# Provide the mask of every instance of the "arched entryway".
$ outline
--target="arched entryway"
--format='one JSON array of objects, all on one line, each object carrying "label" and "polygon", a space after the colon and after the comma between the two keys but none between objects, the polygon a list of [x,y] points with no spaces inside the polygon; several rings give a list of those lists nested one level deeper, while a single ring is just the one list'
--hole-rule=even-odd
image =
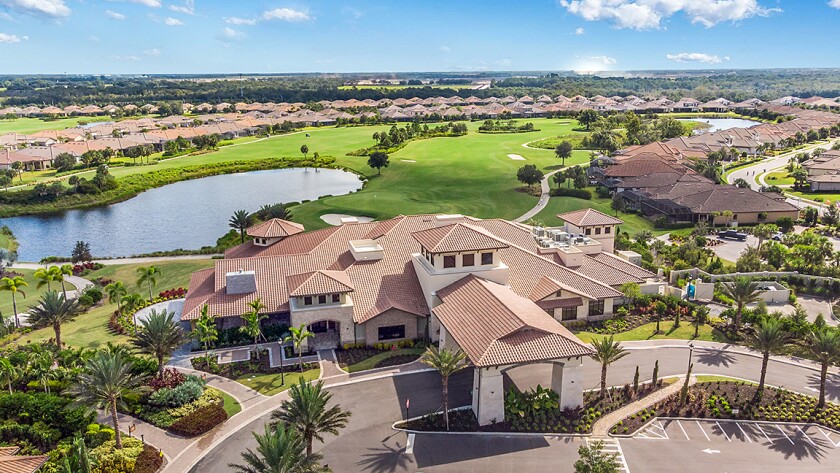
[{"label": "arched entryway", "polygon": [[338,347],[340,343],[340,322],[333,320],[322,320],[311,323],[307,329],[314,334],[309,343],[310,347],[315,351],[326,349],[332,349]]}]

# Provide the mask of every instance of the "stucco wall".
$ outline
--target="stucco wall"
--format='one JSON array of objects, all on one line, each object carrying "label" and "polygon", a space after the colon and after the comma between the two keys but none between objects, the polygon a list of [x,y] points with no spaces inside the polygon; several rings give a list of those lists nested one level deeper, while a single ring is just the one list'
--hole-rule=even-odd
[{"label": "stucco wall", "polygon": [[[394,308],[383,313],[364,323],[365,336],[367,344],[386,342],[386,340],[380,341],[378,338],[378,327],[397,325],[405,325],[405,339],[413,339],[418,337],[417,330],[417,316]],[[389,341],[395,341],[399,339],[394,339]]]},{"label": "stucco wall", "polygon": [[291,311],[291,325],[297,327],[303,324],[309,325],[315,322],[328,320],[339,322],[340,339],[342,343],[353,343],[355,340],[354,333],[353,310],[352,305],[346,304],[345,305],[325,306],[316,306],[317,308],[300,309]]}]

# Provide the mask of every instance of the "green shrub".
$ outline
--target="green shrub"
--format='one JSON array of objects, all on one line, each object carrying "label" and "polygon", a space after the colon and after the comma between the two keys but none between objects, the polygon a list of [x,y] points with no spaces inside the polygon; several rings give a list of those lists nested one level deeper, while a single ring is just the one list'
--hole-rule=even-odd
[{"label": "green shrub", "polygon": [[115,433],[113,429],[96,423],[88,425],[85,434],[85,443],[91,448],[95,448],[109,441],[115,440]]},{"label": "green shrub", "polygon": [[119,450],[115,448],[115,441],[109,441],[98,447],[91,450],[90,455],[95,461],[95,466],[91,469],[92,473],[134,473],[136,461],[145,447],[139,439],[122,436],[123,448]]},{"label": "green shrub", "polygon": [[560,187],[551,191],[551,196],[561,196],[579,198],[587,200],[591,200],[592,194],[590,190],[586,189],[580,189]]},{"label": "green shrub", "polygon": [[148,401],[150,405],[161,407],[181,407],[198,399],[202,395],[206,383],[200,378],[196,376],[189,376],[186,381],[174,388],[162,388],[150,395]]},{"label": "green shrub", "polygon": [[163,466],[163,458],[155,448],[148,445],[145,445],[143,450],[137,458],[134,471],[133,473],[155,473]]},{"label": "green shrub", "polygon": [[226,412],[222,406],[217,404],[213,404],[196,410],[190,414],[176,421],[169,429],[174,433],[189,437],[195,436],[205,433],[225,421],[228,417]]}]

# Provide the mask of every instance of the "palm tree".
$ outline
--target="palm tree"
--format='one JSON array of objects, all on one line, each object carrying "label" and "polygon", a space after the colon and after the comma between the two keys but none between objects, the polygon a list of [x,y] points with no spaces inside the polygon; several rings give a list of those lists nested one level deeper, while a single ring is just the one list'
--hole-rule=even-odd
[{"label": "palm tree", "polygon": [[6,357],[2,357],[0,360],[0,379],[2,383],[7,385],[11,395],[13,392],[12,384],[18,379],[22,371],[16,366]]},{"label": "palm tree", "polygon": [[132,373],[132,365],[125,360],[121,354],[107,351],[100,351],[86,363],[85,369],[78,375],[77,382],[67,390],[75,398],[77,403],[109,410],[115,433],[115,448],[122,449],[122,443],[117,408],[124,395],[130,392],[141,383],[142,378]]},{"label": "palm tree", "polygon": [[243,210],[236,210],[229,221],[229,227],[233,228],[239,231],[241,239],[241,243],[244,243],[245,239],[245,230],[249,227],[250,221],[250,217],[247,211]]},{"label": "palm tree", "polygon": [[109,284],[104,287],[104,291],[108,297],[109,303],[117,305],[117,311],[120,316],[122,311],[121,307],[123,298],[127,295],[127,290],[122,282],[117,281]]},{"label": "palm tree", "polygon": [[146,267],[140,267],[136,270],[138,277],[137,286],[141,288],[144,284],[148,285],[149,291],[149,301],[153,301],[153,287],[157,284],[157,279],[161,274],[161,270],[154,266],[150,266]]},{"label": "palm tree", "polygon": [[440,350],[433,345],[428,348],[421,358],[421,362],[433,368],[438,371],[441,377],[442,387],[444,419],[447,431],[449,430],[448,395],[448,387],[449,377],[467,366],[466,355],[460,350],[455,351],[444,349]]},{"label": "palm tree", "polygon": [[18,329],[20,325],[16,303],[16,295],[19,291],[25,299],[26,295],[22,290],[21,287],[28,287],[28,284],[22,276],[15,276],[11,277],[3,277],[0,281],[0,290],[11,292],[12,296],[14,316],[15,326]]},{"label": "palm tree", "polygon": [[53,291],[48,291],[42,295],[39,305],[35,306],[30,309],[30,321],[34,324],[46,326],[52,326],[55,333],[55,342],[58,349],[62,348],[61,337],[61,325],[75,319],[80,314],[80,308],[78,304],[78,299],[67,300],[65,296]]},{"label": "palm tree", "polygon": [[28,371],[34,375],[42,384],[45,393],[49,393],[49,380],[53,377],[54,361],[51,353],[45,350],[44,351],[33,353],[29,361],[28,367]]},{"label": "palm tree", "polygon": [[722,293],[726,296],[733,300],[736,306],[736,313],[733,321],[736,333],[740,328],[740,322],[744,307],[748,304],[759,301],[759,294],[758,285],[750,279],[745,277],[736,277],[732,283],[722,285]]},{"label": "palm tree", "polygon": [[209,346],[217,340],[218,336],[218,330],[213,316],[209,315],[209,305],[204,305],[201,310],[200,317],[196,322],[194,330],[192,332],[192,336],[197,339],[200,343],[204,344],[205,350],[205,362],[209,355]]},{"label": "palm tree", "polygon": [[709,309],[704,306],[697,306],[693,312],[693,319],[692,324],[695,327],[694,336],[695,339],[699,337],[699,331],[700,327],[706,323],[709,313]]},{"label": "palm tree", "polygon": [[840,333],[835,329],[824,328],[816,329],[809,333],[807,347],[813,356],[815,360],[821,364],[820,381],[820,393],[817,407],[821,408],[825,406],[825,392],[827,371],[830,364],[837,361],[840,356]]},{"label": "palm tree", "polygon": [[65,264],[59,267],[61,275],[60,279],[56,279],[61,282],[64,295],[66,296],[65,276],[73,276],[73,265],[69,264]]},{"label": "palm tree", "polygon": [[50,268],[40,268],[34,272],[33,276],[38,282],[36,286],[38,289],[46,285],[48,290],[51,291],[51,283],[56,280],[55,277],[55,272],[50,270]]},{"label": "palm tree", "polygon": [[227,465],[238,473],[314,473],[321,470],[319,463],[322,459],[321,454],[307,454],[305,441],[294,428],[278,424],[276,425],[265,425],[265,434],[252,433],[258,445],[256,453],[250,449],[241,454],[244,465],[232,464]]},{"label": "palm tree", "polygon": [[776,318],[769,317],[760,321],[750,339],[751,345],[756,349],[762,352],[763,357],[759,385],[755,398],[760,399],[763,394],[768,363],[770,354],[784,346],[787,341],[787,334],[781,321]]},{"label": "palm tree", "polygon": [[260,358],[260,354],[257,346],[259,339],[262,335],[261,326],[261,321],[268,318],[268,316],[264,314],[260,314],[260,311],[266,307],[261,303],[260,298],[257,298],[247,304],[252,309],[241,316],[245,324],[239,329],[244,333],[254,339],[254,349],[258,361]]},{"label": "palm tree", "polygon": [[133,345],[142,353],[154,356],[158,362],[158,375],[162,377],[164,366],[164,360],[170,353],[184,344],[187,338],[174,317],[174,313],[166,311],[159,312],[152,310],[147,318],[142,321],[132,340]]},{"label": "palm tree", "polygon": [[602,338],[591,343],[594,353],[592,357],[595,361],[601,363],[600,399],[603,399],[606,394],[607,368],[611,364],[629,354],[624,348],[622,348],[619,342],[614,341],[614,336],[612,335],[608,338]]},{"label": "palm tree", "polygon": [[293,327],[289,327],[289,334],[283,338],[283,343],[292,341],[294,350],[298,353],[299,359],[300,371],[303,372],[302,351],[302,347],[305,341],[310,337],[314,337],[314,333],[306,329],[306,324],[302,324],[299,328]]},{"label": "palm tree", "polygon": [[331,398],[331,393],[323,390],[323,380],[316,383],[307,383],[301,378],[299,384],[292,385],[289,391],[290,399],[282,402],[280,409],[272,413],[272,419],[294,428],[302,437],[306,445],[306,454],[311,456],[313,440],[323,441],[323,434],[327,433],[337,435],[339,430],[346,426],[351,413],[343,410],[337,405],[328,408],[326,407]]}]

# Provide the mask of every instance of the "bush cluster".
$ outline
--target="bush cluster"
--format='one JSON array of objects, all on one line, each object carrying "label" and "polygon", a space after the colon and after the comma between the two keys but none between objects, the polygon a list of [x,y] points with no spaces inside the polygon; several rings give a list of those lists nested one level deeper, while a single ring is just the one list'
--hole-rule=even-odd
[{"label": "bush cluster", "polygon": [[205,383],[201,378],[191,375],[183,382],[173,387],[163,387],[154,392],[149,396],[148,403],[153,406],[175,408],[183,406],[196,400],[203,394],[205,387]]},{"label": "bush cluster", "polygon": [[180,435],[191,437],[205,433],[225,421],[228,417],[222,405],[214,404],[196,410],[173,423],[170,429],[173,433]]},{"label": "bush cluster", "polygon": [[567,188],[561,187],[552,190],[551,195],[556,197],[561,196],[579,198],[587,200],[592,200],[592,194],[590,190],[586,189]]}]

